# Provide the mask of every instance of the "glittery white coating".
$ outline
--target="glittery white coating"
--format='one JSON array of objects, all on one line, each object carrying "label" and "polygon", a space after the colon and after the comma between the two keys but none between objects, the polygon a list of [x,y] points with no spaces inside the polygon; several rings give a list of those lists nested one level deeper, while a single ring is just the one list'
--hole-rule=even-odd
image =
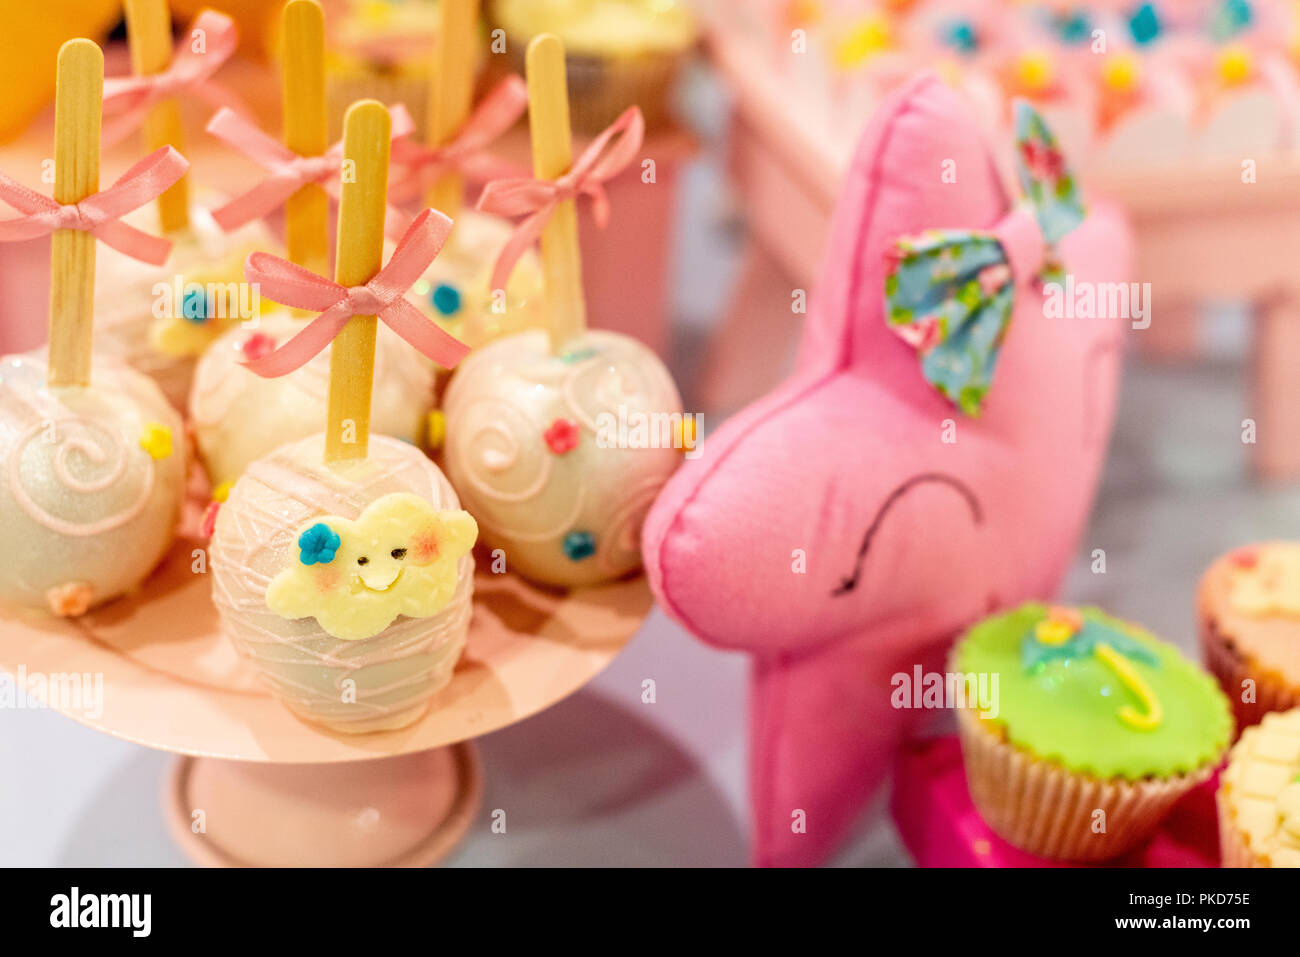
[{"label": "glittery white coating", "polygon": [[[255,221],[229,234],[223,232],[204,207],[192,206],[189,229],[168,235],[174,245],[167,262],[161,267],[139,262],[100,243],[96,253],[95,352],[120,359],[155,380],[175,409],[184,411],[198,354],[181,354],[163,347],[165,323],[195,325],[177,317],[180,306],[172,301],[178,276],[183,283],[242,283],[244,259],[251,250],[276,250],[277,244],[263,223]],[[129,224],[156,234],[158,227],[152,205],[124,218]]]},{"label": "glittery white coating", "polygon": [[421,619],[400,617],[376,636],[359,640],[341,640],[326,633],[314,618],[285,619],[268,609],[265,598],[269,581],[290,564],[300,560],[299,533],[311,520],[330,515],[355,520],[369,503],[392,492],[412,492],[438,509],[459,509],[457,496],[438,467],[414,446],[389,437],[372,435],[367,459],[324,465],[324,436],[320,434],[282,446],[251,464],[233,487],[218,514],[210,551],[214,601],[225,631],[239,651],[256,664],[275,695],[301,718],[344,732],[364,732],[401,727],[418,719],[449,680],[465,644],[471,612],[474,561],[469,553],[458,562],[456,594],[437,616]]},{"label": "glittery white coating", "polygon": [[[252,462],[284,444],[318,433],[328,401],[330,347],[290,374],[275,378],[263,378],[243,366],[245,345],[258,336],[258,342],[280,346],[303,328],[307,321],[283,311],[263,315],[253,327],[228,329],[199,360],[188,406],[200,457],[214,486],[236,479]],[[370,431],[415,443],[420,440],[426,416],[434,404],[434,366],[382,323],[377,334]]]},{"label": "glittery white coating", "polygon": [[[0,523],[5,540],[0,552],[0,602],[75,614],[128,592],[145,579],[164,555],[174,537],[185,485],[185,444],[182,422],[151,380],[118,361],[95,358],[90,387],[46,387],[47,366],[43,355],[27,354],[0,358]],[[150,425],[169,430],[170,454],[156,459],[140,443]],[[61,604],[53,595],[79,594],[80,598]]]},{"label": "glittery white coating", "polygon": [[[653,500],[682,459],[675,445],[674,423],[680,422],[682,404],[672,378],[657,356],[639,341],[616,333],[592,329],[570,342],[561,356],[552,356],[546,332],[527,332],[500,340],[472,353],[456,370],[444,398],[447,434],[443,457],[449,478],[480,527],[480,539],[490,547],[504,549],[507,567],[535,581],[556,586],[575,586],[616,579],[641,567],[640,529]],[[576,430],[577,446],[558,452],[545,436],[558,420]],[[586,548],[575,549],[588,536]]]}]

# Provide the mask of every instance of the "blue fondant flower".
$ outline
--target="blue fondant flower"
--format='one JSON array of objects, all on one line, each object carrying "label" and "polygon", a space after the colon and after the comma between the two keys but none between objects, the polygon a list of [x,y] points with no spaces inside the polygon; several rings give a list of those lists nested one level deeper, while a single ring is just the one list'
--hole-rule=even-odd
[{"label": "blue fondant flower", "polygon": [[963,53],[972,53],[978,48],[978,37],[972,22],[961,18],[946,25],[943,31],[943,42]]},{"label": "blue fondant flower", "polygon": [[563,538],[563,548],[566,555],[571,561],[581,561],[593,555],[596,550],[596,543],[593,535],[585,531],[571,531]]},{"label": "blue fondant flower", "polygon": [[182,301],[182,317],[194,323],[204,323],[209,317],[209,311],[206,293],[202,288],[194,288],[184,293]]},{"label": "blue fondant flower", "polygon": [[438,285],[431,294],[431,301],[436,310],[443,316],[452,316],[459,312],[462,304],[461,292],[454,286],[444,283]]},{"label": "blue fondant flower", "polygon": [[1153,3],[1143,3],[1134,11],[1129,20],[1130,33],[1137,44],[1142,45],[1150,43],[1156,39],[1161,31],[1160,19]]},{"label": "blue fondant flower", "polygon": [[340,545],[340,537],[328,524],[317,523],[306,530],[299,536],[300,560],[303,565],[324,564],[332,562]]}]

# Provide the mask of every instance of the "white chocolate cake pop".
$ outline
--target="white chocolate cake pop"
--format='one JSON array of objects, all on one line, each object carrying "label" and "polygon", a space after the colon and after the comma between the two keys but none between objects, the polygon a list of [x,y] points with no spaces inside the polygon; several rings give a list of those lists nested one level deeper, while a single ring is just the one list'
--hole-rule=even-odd
[{"label": "white chocolate cake pop", "polygon": [[[251,290],[241,284],[243,261],[255,249],[273,249],[277,245],[264,225],[254,221],[227,235],[218,227],[207,210],[192,206],[188,227],[168,236],[175,244],[165,266],[150,266],[106,248],[99,251],[96,264],[96,346],[98,353],[119,358],[154,380],[177,411],[185,411],[197,359],[222,332],[255,314],[258,307]],[[142,225],[149,223],[150,216],[127,216],[126,221]]]},{"label": "white chocolate cake pop", "polygon": [[[274,350],[302,329],[304,322],[283,310],[261,317],[253,328],[233,328],[219,338],[198,363],[189,409],[198,451],[214,487],[234,481],[253,461],[286,443],[318,433],[328,395],[330,368],[328,348],[293,373],[277,378],[264,378],[247,369],[242,362]],[[424,437],[425,424],[434,400],[434,365],[383,326],[377,336],[371,428],[376,432],[418,445]]]},{"label": "white chocolate cake pop", "polygon": [[[156,380],[173,407],[184,412],[195,364],[201,353],[231,322],[257,314],[251,290],[239,287],[243,260],[254,249],[272,247],[269,231],[257,222],[226,236],[205,207],[216,204],[210,194],[191,202],[197,190],[188,175],[157,196],[156,205],[127,218],[150,230],[159,227],[173,243],[172,253],[163,267],[144,269],[111,252],[97,258],[97,345],[100,352],[119,357]],[[181,119],[181,102],[196,94],[194,85],[217,69],[236,51],[238,31],[229,16],[210,10],[199,13],[173,50],[173,25],[167,0],[129,0],[124,5],[133,80],[118,87],[158,83],[170,94],[147,109],[122,113],[114,124],[119,134],[138,126],[149,151],[167,145],[184,153],[186,136]],[[201,47],[193,44],[190,32],[207,40]]]},{"label": "white chocolate cake pop", "polygon": [[0,552],[0,602],[47,609],[69,617],[130,591],[148,575],[167,551],[178,520],[186,476],[182,422],[150,379],[124,365],[104,359],[93,363],[93,386],[46,387],[46,360],[31,354],[0,359],[0,524],[7,540]]},{"label": "white chocolate cake pop", "polygon": [[[299,716],[340,731],[361,732],[397,728],[416,720],[448,681],[464,646],[471,612],[473,521],[460,508],[456,495],[436,465],[413,446],[382,436],[371,437],[368,458],[325,465],[323,435],[288,444],[254,463],[235,484],[218,514],[211,547],[214,600],[224,629],[240,651],[255,662],[277,696]],[[441,599],[441,608],[430,617],[406,617],[412,602],[428,596]],[[374,626],[376,613],[392,622],[362,639],[343,637]],[[268,588],[279,581],[274,603],[279,612],[268,605]],[[291,617],[309,608],[317,617]]]},{"label": "white chocolate cake pop", "polygon": [[534,580],[557,586],[577,586],[618,578],[641,567],[640,528],[655,496],[680,462],[679,433],[682,407],[675,384],[657,356],[638,341],[615,333],[592,330],[571,341],[565,352],[552,356],[545,332],[532,332],[506,338],[472,353],[455,372],[443,402],[448,426],[443,462],[467,509],[478,519],[485,544],[505,551],[506,567]]},{"label": "white chocolate cake pop", "polygon": [[[376,328],[380,320],[400,325],[413,340],[434,331],[400,295],[429,264],[451,228],[449,220],[430,209],[418,216],[387,268],[382,263],[390,119],[382,104],[365,100],[350,107],[345,122],[344,157],[355,163],[356,177],[341,188],[335,282],[281,260],[250,258],[249,275],[261,276],[268,297],[305,307],[295,293],[337,296],[312,323],[335,317],[326,402],[313,404],[317,413],[326,412],[326,432],[283,446],[249,465],[217,512],[211,549],[214,597],[226,634],[257,664],[276,695],[299,716],[347,733],[393,729],[417,720],[449,679],[467,638],[473,583],[472,548],[478,529],[437,466],[413,445],[370,433]],[[454,364],[464,350],[458,346],[449,352],[430,354]],[[378,302],[377,285],[392,293],[392,301]]]},{"label": "white chocolate cake pop", "polygon": [[[133,589],[151,572],[171,543],[179,516],[186,473],[181,420],[150,379],[122,364],[92,357],[95,238],[77,215],[51,235],[50,336],[48,356],[18,355],[0,359],[0,524],[6,543],[0,551],[0,602],[48,610],[60,616],[74,616]],[[123,180],[101,193],[99,175],[103,56],[96,43],[75,38],[62,45],[58,58],[55,124],[53,201],[63,214],[73,204],[82,210],[111,207]],[[179,179],[188,164],[173,150],[157,152],[135,168],[148,177],[131,188],[158,192]],[[149,238],[124,228],[136,249]],[[123,237],[122,223],[114,222],[116,236]]]},{"label": "white chocolate cake pop", "polygon": [[[681,401],[673,380],[657,356],[640,342],[617,333],[586,330],[574,196],[590,193],[603,198],[603,182],[631,164],[640,148],[644,127],[639,111],[630,109],[573,161],[569,126],[563,46],[555,36],[544,34],[531,41],[526,56],[535,180],[503,180],[488,185],[479,206],[528,218],[520,239],[540,234],[546,285],[547,329],[503,338],[473,353],[454,374],[444,399],[446,419],[445,462],[450,478],[481,525],[485,543],[505,552],[506,567],[538,582],[558,586],[590,585],[620,577],[641,567],[640,528],[656,495],[678,465],[685,440]],[[497,273],[507,271],[522,242],[516,240],[498,262]]]}]

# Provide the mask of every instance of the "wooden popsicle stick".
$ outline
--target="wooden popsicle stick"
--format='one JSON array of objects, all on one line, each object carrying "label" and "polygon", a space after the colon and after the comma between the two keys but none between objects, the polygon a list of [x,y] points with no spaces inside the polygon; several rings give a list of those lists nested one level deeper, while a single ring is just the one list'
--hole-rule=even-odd
[{"label": "wooden popsicle stick", "polygon": [[[572,164],[572,150],[564,48],[559,38],[551,34],[540,34],[530,42],[525,56],[529,104],[530,132],[535,175],[540,179],[553,180],[568,172]],[[541,236],[542,265],[545,279],[548,325],[553,353],[560,353],[566,344],[586,329],[586,320],[575,200],[570,199],[560,202]]]},{"label": "wooden popsicle stick", "polygon": [[[318,0],[289,0],[283,11],[283,30],[284,44],[282,94],[285,145],[300,156],[320,156],[328,149],[328,119],[326,103],[324,14]],[[286,229],[288,254],[291,261],[321,275],[328,274],[329,200],[323,185],[312,183],[300,188],[286,203]]]},{"label": "wooden popsicle stick", "polygon": [[[152,75],[163,71],[170,65],[172,56],[171,19],[167,0],[125,0],[124,4],[133,70],[137,75]],[[152,151],[168,144],[184,153],[184,137],[179,104],[172,98],[151,107],[143,127],[146,150]],[[189,202],[188,173],[158,198],[158,209],[162,231],[170,233],[187,228],[189,224]]]},{"label": "wooden popsicle stick", "polygon": [[[64,44],[58,55],[55,119],[55,179],[52,197],[62,205],[76,203],[98,191],[99,179],[103,73],[103,54],[99,47],[89,39],[72,39]],[[62,228],[52,235],[51,254],[48,385],[55,386],[86,386],[90,382],[96,239],[90,232]]]},{"label": "wooden popsicle stick", "polygon": [[[350,287],[367,283],[382,267],[391,127],[391,118],[383,105],[372,99],[355,102],[347,111],[344,122],[344,163],[338,224],[335,282]],[[367,457],[377,320],[374,316],[353,316],[332,344],[326,442],[326,463]]]},{"label": "wooden popsicle stick", "polygon": [[[441,0],[434,64],[432,73],[426,136],[428,145],[436,147],[449,142],[458,132],[469,116],[472,100],[480,0]],[[454,171],[446,174],[430,186],[426,203],[454,219],[459,215],[463,201],[464,180],[459,172]]]}]

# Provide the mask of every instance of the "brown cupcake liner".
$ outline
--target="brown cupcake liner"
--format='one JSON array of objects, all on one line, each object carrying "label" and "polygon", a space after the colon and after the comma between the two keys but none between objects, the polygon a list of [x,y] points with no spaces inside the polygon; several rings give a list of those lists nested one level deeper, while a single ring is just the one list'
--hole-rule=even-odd
[{"label": "brown cupcake liner", "polygon": [[[1181,796],[1210,777],[1217,762],[1210,762],[1193,772],[1168,778],[1129,781],[1122,779],[1101,780],[1037,758],[1006,741],[999,729],[980,720],[971,708],[958,709],[958,723],[969,790],[976,807],[993,830],[1014,846],[1039,856],[1068,861],[1103,861],[1119,856],[1149,835]],[[1105,832],[1095,834],[1092,828],[1096,811],[1104,811]]]},{"label": "brown cupcake liner", "polygon": [[1252,868],[1265,866],[1249,848],[1244,835],[1236,826],[1232,813],[1221,787],[1216,794],[1216,804],[1219,830],[1221,866],[1227,868]]},{"label": "brown cupcake liner", "polygon": [[[1201,643],[1207,668],[1218,680],[1233,709],[1238,737],[1244,728],[1259,723],[1264,715],[1272,711],[1285,711],[1300,705],[1300,692],[1286,685],[1274,674],[1253,664],[1234,647],[1230,641],[1218,631],[1212,618],[1204,617],[1201,624]],[[1254,681],[1256,694],[1253,702],[1242,702],[1242,682],[1248,679]]]},{"label": "brown cupcake liner", "polygon": [[[590,135],[598,134],[615,121],[622,112],[632,105],[640,106],[648,132],[667,124],[671,116],[671,98],[688,51],[677,53],[649,53],[626,57],[608,57],[570,52],[566,57],[566,67],[571,125],[575,132]],[[509,70],[523,76],[527,41],[511,36],[507,40]]]}]

